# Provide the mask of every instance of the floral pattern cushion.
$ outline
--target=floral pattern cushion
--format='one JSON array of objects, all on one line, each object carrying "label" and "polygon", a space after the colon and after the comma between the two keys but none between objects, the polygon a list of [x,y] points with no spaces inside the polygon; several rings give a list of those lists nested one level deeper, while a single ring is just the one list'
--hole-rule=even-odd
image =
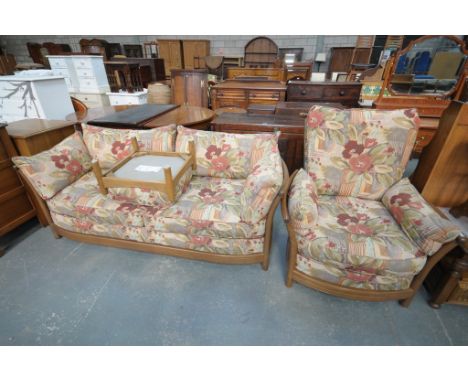
[{"label": "floral pattern cushion", "polygon": [[398,274],[386,271],[377,273],[373,272],[367,272],[363,270],[353,269],[353,267],[337,267],[333,265],[319,262],[309,257],[298,255],[297,260],[297,269],[301,272],[311,277],[335,284],[347,287],[359,288],[371,290],[403,290],[409,288],[414,276],[412,273],[408,274]]},{"label": "floral pattern cushion", "polygon": [[375,274],[386,272],[415,275],[421,270],[426,261],[426,256],[405,234],[381,202],[348,197],[323,196],[318,197],[318,214],[317,225],[307,232],[302,232],[297,235],[299,254],[324,264],[357,272],[365,272]]},{"label": "floral pattern cushion", "polygon": [[238,239],[197,235],[153,231],[148,229],[144,238],[145,242],[174,247],[206,252],[230,255],[241,255],[258,254],[263,252],[264,238]]},{"label": "floral pattern cushion", "polygon": [[252,162],[258,158],[257,154],[263,150],[263,146],[256,141],[270,142],[272,138],[276,139],[276,134],[234,134],[217,132],[201,131],[178,126],[177,130],[176,151],[181,152],[188,152],[189,141],[193,140],[195,144],[197,167],[195,171],[195,175],[227,178],[236,179],[245,179],[250,173],[252,169]]},{"label": "floral pattern cushion", "polygon": [[54,212],[51,212],[51,216],[54,223],[58,226],[69,231],[90,235],[109,237],[113,238],[143,242],[146,235],[144,233],[145,228],[135,226],[118,224],[100,223],[89,220],[86,216],[80,217],[73,217]]},{"label": "floral pattern cushion", "polygon": [[278,150],[277,137],[273,135],[260,135],[255,141],[251,159],[252,167],[251,171],[246,180],[244,189],[241,195],[241,219],[254,224],[266,218],[274,199],[280,190],[283,183],[283,175],[282,160]]},{"label": "floral pattern cushion", "polygon": [[305,168],[310,175],[316,178],[316,182],[318,194],[350,196],[376,200],[380,200],[386,190],[401,178],[414,145],[419,124],[419,118],[415,109],[399,110],[379,110],[353,109],[343,110],[321,106],[314,106],[309,111],[306,123],[305,146]]},{"label": "floral pattern cushion", "polygon": [[136,204],[125,201],[117,201],[106,195],[102,195],[99,190],[96,179],[93,173],[89,172],[73,184],[67,187],[47,202],[50,211],[59,214],[84,220],[91,223],[102,224],[117,225],[136,226],[140,227],[144,226],[144,215],[159,212],[161,208],[140,206]]},{"label": "floral pattern cushion", "polygon": [[132,154],[131,138],[136,137],[142,151],[156,151],[163,152],[174,151],[174,146],[176,131],[176,124],[145,130],[117,129],[98,127],[87,124],[82,125],[84,141],[92,157],[98,160],[101,167],[104,170],[110,169],[119,161]]},{"label": "floral pattern cushion", "polygon": [[30,157],[13,157],[12,160],[22,173],[32,184],[35,189],[44,200],[50,199],[60,191],[90,170],[91,166],[91,158],[80,133],[76,132],[58,144],[49,150],[42,152]]},{"label": "floral pattern cushion", "polygon": [[[110,187],[108,190],[110,196],[114,199],[119,201],[150,206],[157,206],[166,207],[173,204],[169,199],[166,193],[157,190],[145,189],[134,187],[128,187],[124,188],[118,187]],[[180,197],[187,189],[192,178],[192,168],[190,167],[181,177],[175,186],[175,200],[177,201]]]},{"label": "floral pattern cushion", "polygon": [[203,177],[194,177],[188,189],[175,204],[156,215],[147,215],[145,221],[146,226],[153,231],[178,233],[186,235],[200,235],[209,237],[238,238],[254,238],[264,236],[265,220],[255,224],[249,224],[242,221],[240,216],[242,211],[240,197],[245,184],[245,180]]},{"label": "floral pattern cushion", "polygon": [[461,232],[457,226],[448,220],[441,217],[424,199],[406,177],[390,188],[383,196],[382,201],[405,232],[426,255],[430,256],[439,250],[442,245],[455,239]]},{"label": "floral pattern cushion", "polygon": [[310,177],[304,169],[300,169],[293,180],[289,192],[288,209],[290,217],[290,223],[296,232],[301,233],[307,232],[314,228],[317,223],[318,217],[318,197],[315,183],[312,177]]}]

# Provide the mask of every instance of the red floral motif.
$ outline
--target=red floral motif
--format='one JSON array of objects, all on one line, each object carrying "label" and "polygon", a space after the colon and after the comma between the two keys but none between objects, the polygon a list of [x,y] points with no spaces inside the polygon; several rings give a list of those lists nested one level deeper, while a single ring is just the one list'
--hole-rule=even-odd
[{"label": "red floral motif", "polygon": [[394,218],[399,224],[402,222],[404,215],[404,213],[402,209],[398,206],[392,206],[391,205],[390,210]]},{"label": "red floral motif", "polygon": [[121,203],[117,209],[115,210],[117,211],[130,212],[138,208],[138,206],[134,204],[130,203]]},{"label": "red floral motif", "polygon": [[360,221],[355,217],[353,217],[347,214],[340,214],[337,216],[337,220],[338,224],[343,225],[341,226],[346,226],[350,223],[357,223]]},{"label": "red floral motif", "polygon": [[416,113],[414,109],[408,109],[404,110],[405,117],[406,115],[408,118],[412,118],[416,116]]},{"label": "red floral motif", "polygon": [[349,158],[349,163],[352,171],[358,174],[362,174],[366,172],[372,168],[373,167],[371,155],[370,157],[368,154],[362,154],[358,156],[350,159]]},{"label": "red floral motif", "polygon": [[324,119],[324,117],[322,113],[318,111],[313,111],[308,114],[308,127],[311,128],[315,128],[319,127],[322,123]]},{"label": "red floral motif", "polygon": [[86,215],[89,215],[94,213],[95,209],[91,207],[81,206],[76,206],[75,209],[76,212]]},{"label": "red floral motif", "polygon": [[364,146],[365,148],[369,148],[373,147],[377,144],[377,140],[373,138],[372,139],[370,138],[366,138],[364,142]]},{"label": "red floral motif", "polygon": [[74,159],[73,158],[66,166],[66,170],[68,171],[74,176],[80,175],[83,171],[83,168],[81,164],[78,160]]},{"label": "red floral motif", "polygon": [[347,228],[349,232],[354,233],[352,234],[357,234],[361,235],[370,236],[373,234],[373,230],[369,227],[363,224],[349,224]]},{"label": "red floral motif", "polygon": [[424,208],[421,202],[413,202],[411,201],[412,195],[407,193],[400,193],[392,196],[390,200],[390,204],[395,204],[402,207],[406,205],[413,208],[418,209]]},{"label": "red floral motif", "polygon": [[360,213],[359,212],[356,216],[359,221],[367,221],[369,218],[366,214]]},{"label": "red floral motif", "polygon": [[211,146],[208,146],[205,156],[206,158],[211,160],[212,159],[215,157],[219,157],[221,155],[222,151],[222,149],[214,145],[209,145]]},{"label": "red floral motif", "polygon": [[417,220],[413,220],[413,223],[418,226],[421,226],[422,224],[422,220],[420,219],[415,219]]},{"label": "red floral motif", "polygon": [[71,159],[67,156],[69,155],[62,154],[60,155],[52,155],[51,158],[57,168],[64,169],[67,164],[70,160]]},{"label": "red floral motif", "polygon": [[74,224],[75,227],[79,229],[84,231],[88,231],[93,227],[93,223],[89,222],[81,221],[75,221]]},{"label": "red floral motif", "polygon": [[215,204],[220,203],[224,200],[221,194],[224,190],[225,189],[222,189],[214,191],[210,189],[206,188],[203,189],[199,191],[199,195],[202,199],[203,203],[208,204]]},{"label": "red floral motif", "polygon": [[317,179],[317,175],[315,174],[316,173],[310,172],[308,174],[312,179],[312,180],[316,181]]},{"label": "red floral motif", "polygon": [[155,215],[165,207],[159,205],[157,206],[153,206],[141,205],[141,206],[144,210],[146,214]]},{"label": "red floral motif", "polygon": [[395,150],[392,146],[388,146],[384,151],[384,153],[390,154],[394,152],[395,152]]},{"label": "red floral motif", "polygon": [[211,227],[213,225],[213,221],[203,220],[192,220],[191,223],[192,226],[199,229],[202,229]]},{"label": "red floral motif", "polygon": [[331,248],[335,248],[336,246],[336,244],[330,241],[328,243],[328,247]]},{"label": "red floral motif", "polygon": [[345,144],[344,149],[342,153],[342,156],[347,159],[350,159],[352,156],[361,154],[364,150],[364,146],[362,144],[358,144],[356,140],[350,140],[349,142]]},{"label": "red floral motif", "polygon": [[190,241],[192,244],[199,245],[209,245],[211,242],[211,238],[204,236],[192,236],[190,237]]},{"label": "red floral motif", "polygon": [[122,159],[129,155],[130,154],[129,150],[129,146],[126,142],[114,141],[112,145],[111,151],[118,159]]},{"label": "red floral motif", "polygon": [[225,157],[217,157],[219,158],[214,158],[211,163],[213,169],[217,171],[223,171],[229,168],[230,167],[228,159]]},{"label": "red floral motif", "polygon": [[[356,282],[370,282],[374,280],[376,276],[374,273],[374,270],[363,267],[349,267],[347,268],[346,269],[346,276],[347,278]],[[367,272],[371,272],[372,273],[370,274]]]},{"label": "red floral motif", "polygon": [[312,230],[310,230],[303,236],[309,240],[313,240],[316,239],[317,236],[316,235]]}]

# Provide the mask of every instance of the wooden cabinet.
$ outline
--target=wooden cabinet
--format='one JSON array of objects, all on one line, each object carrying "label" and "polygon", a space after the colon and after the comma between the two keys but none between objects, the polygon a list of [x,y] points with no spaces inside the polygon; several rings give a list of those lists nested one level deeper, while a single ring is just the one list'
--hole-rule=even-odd
[{"label": "wooden cabinet", "polygon": [[170,76],[172,69],[181,69],[184,67],[182,47],[182,43],[181,40],[158,40],[159,48],[159,57],[163,59],[164,63],[166,76]]},{"label": "wooden cabinet", "polygon": [[259,115],[232,113],[226,112],[215,118],[212,122],[212,130],[215,131],[231,133],[263,133],[280,131],[281,133],[278,144],[281,155],[287,166],[290,173],[296,169],[303,167],[304,144],[304,119],[296,117],[276,115]]},{"label": "wooden cabinet", "polygon": [[434,267],[425,280],[424,285],[431,295],[429,303],[434,308],[438,308],[444,303],[468,306],[468,239],[466,238],[459,238],[458,245],[450,254],[445,257]]},{"label": "wooden cabinet", "polygon": [[441,117],[438,129],[434,131],[434,136],[430,144],[425,148],[420,157],[417,167],[412,176],[412,183],[427,201],[437,206],[450,207],[461,205],[468,200],[468,104],[453,101]]},{"label": "wooden cabinet", "polygon": [[236,107],[246,109],[252,104],[265,104],[276,105],[277,102],[285,100],[286,87],[284,82],[276,81],[249,81],[228,80],[216,85],[211,88],[211,104],[213,110],[223,107]]},{"label": "wooden cabinet", "polygon": [[136,63],[140,65],[140,74],[142,79],[143,87],[148,87],[149,82],[154,82],[162,80],[165,80],[166,76],[164,62],[164,60],[160,58],[145,58],[135,57],[119,58],[113,57],[110,61],[125,61],[131,63]]},{"label": "wooden cabinet", "polygon": [[[68,121],[37,119],[29,119],[11,123],[7,127],[8,134],[12,140],[16,150],[20,155],[31,156],[51,148],[67,137],[75,132],[74,123]],[[28,189],[26,189],[32,201],[36,208],[38,218],[43,227],[48,224],[45,216],[36,204],[36,199],[30,194]]]},{"label": "wooden cabinet", "polygon": [[208,107],[208,69],[187,70],[185,69],[180,70],[174,69],[171,71],[172,91],[172,103],[180,105],[186,105],[204,107]]},{"label": "wooden cabinet", "polygon": [[182,40],[182,44],[184,63],[184,69],[195,69],[206,68],[204,57],[210,55],[210,40]]},{"label": "wooden cabinet", "polygon": [[386,110],[403,109],[416,108],[421,121],[415,146],[412,154],[419,155],[422,151],[431,141],[437,131],[441,115],[451,102],[449,100],[435,99],[427,97],[408,97],[402,96],[380,97],[373,102],[373,107],[377,109],[388,109]]},{"label": "wooden cabinet", "polygon": [[36,213],[23,185],[14,168],[10,157],[16,156],[17,152],[5,128],[6,124],[0,124],[0,216],[0,236],[4,235],[21,224],[34,217]]},{"label": "wooden cabinet", "polygon": [[263,77],[268,80],[284,81],[286,77],[286,73],[284,68],[257,68],[235,67],[228,67],[226,77],[228,79],[235,79],[241,77]]},{"label": "wooden cabinet", "polygon": [[289,81],[287,88],[287,100],[290,101],[313,102],[324,102],[339,103],[345,106],[352,107],[359,107],[358,103],[360,95],[362,84],[355,82],[328,82],[320,83],[305,81]]}]

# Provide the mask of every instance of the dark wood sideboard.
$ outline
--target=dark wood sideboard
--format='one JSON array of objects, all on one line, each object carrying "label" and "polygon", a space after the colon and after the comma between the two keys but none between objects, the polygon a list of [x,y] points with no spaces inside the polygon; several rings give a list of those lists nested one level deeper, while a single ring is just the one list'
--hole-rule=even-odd
[{"label": "dark wood sideboard", "polygon": [[[36,215],[35,210],[27,194],[24,186],[17,174],[10,158],[18,154],[6,130],[6,124],[0,124],[0,216],[0,236],[4,235]],[[1,247],[0,249],[0,257],[3,253]]]},{"label": "dark wood sideboard", "polygon": [[249,114],[231,113],[225,112],[218,116],[212,121],[211,126],[213,131],[232,133],[270,133],[278,131],[281,132],[278,144],[281,155],[285,162],[290,173],[299,168],[303,168],[304,142],[304,118],[292,116],[276,115],[267,115]]},{"label": "dark wood sideboard", "polygon": [[140,73],[144,87],[147,87],[149,82],[154,82],[162,80],[165,80],[166,76],[165,71],[164,60],[160,58],[149,58],[133,57],[119,58],[113,57],[109,60],[114,61],[123,61],[135,64],[135,63],[140,65]]},{"label": "dark wood sideboard", "polygon": [[359,107],[358,103],[360,96],[362,84],[358,82],[321,82],[299,81],[290,81],[287,86],[287,91],[286,100],[289,101],[315,102],[326,103],[339,103],[347,107]]},{"label": "dark wood sideboard", "polygon": [[237,80],[227,80],[215,85],[211,89],[211,104],[213,110],[224,107],[236,107],[246,109],[252,104],[263,104],[276,105],[277,102],[285,100],[286,86],[284,82],[278,81],[259,81]]}]

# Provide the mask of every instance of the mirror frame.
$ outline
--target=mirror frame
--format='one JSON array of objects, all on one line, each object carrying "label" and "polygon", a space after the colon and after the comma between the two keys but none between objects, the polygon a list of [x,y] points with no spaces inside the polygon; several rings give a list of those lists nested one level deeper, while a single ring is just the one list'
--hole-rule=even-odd
[{"label": "mirror frame", "polygon": [[[393,96],[427,97],[443,98],[447,98],[458,91],[460,86],[463,84],[468,66],[468,53],[464,41],[455,36],[449,35],[426,35],[410,42],[406,48],[397,50],[392,63],[392,67],[388,76],[386,87],[389,93]],[[400,57],[410,51],[417,44],[427,40],[441,37],[449,39],[455,42],[459,47],[461,52],[466,56],[462,67],[460,70],[460,74],[454,87],[449,91],[442,93],[405,93],[393,91],[391,87],[391,81],[395,73]]]}]

